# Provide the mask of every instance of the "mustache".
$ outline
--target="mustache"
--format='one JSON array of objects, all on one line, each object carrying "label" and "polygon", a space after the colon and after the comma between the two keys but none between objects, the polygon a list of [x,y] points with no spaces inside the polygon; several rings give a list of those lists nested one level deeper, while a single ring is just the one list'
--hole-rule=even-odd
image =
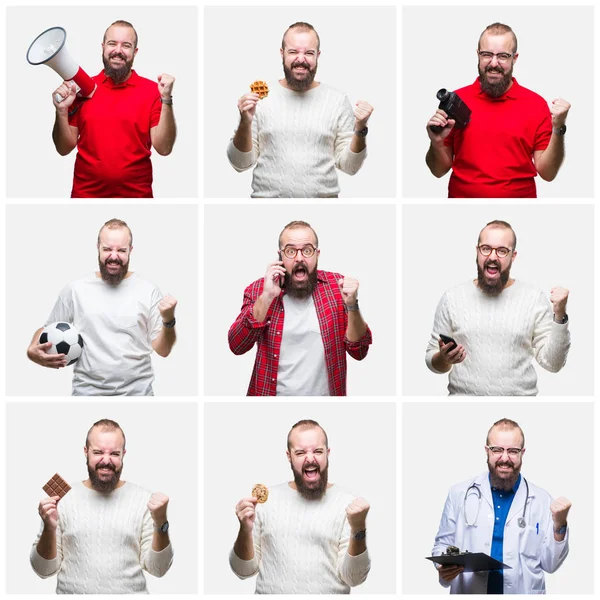
[{"label": "mustache", "polygon": [[485,67],[485,72],[497,72],[503,74],[505,73],[505,69],[499,65],[493,67],[489,65]]},{"label": "mustache", "polygon": [[107,468],[113,471],[114,472],[116,472],[116,470],[115,466],[111,463],[105,464],[99,463],[95,466],[95,470],[97,471],[101,468]]},{"label": "mustache", "polygon": [[123,266],[123,264],[122,260],[118,258],[116,259],[112,259],[108,258],[105,262],[105,265],[112,264],[117,264],[121,266]]},{"label": "mustache", "polygon": [[495,267],[500,268],[500,264],[495,260],[486,260],[484,267],[493,266],[497,266]]},{"label": "mustache", "polygon": [[303,67],[309,70],[310,70],[310,66],[307,62],[303,61],[301,62],[296,62],[292,63],[291,67],[293,68],[298,67]]},{"label": "mustache", "polygon": [[127,57],[121,53],[117,51],[118,52],[114,52],[109,55],[109,58],[119,58],[123,60],[123,61],[127,61]]}]

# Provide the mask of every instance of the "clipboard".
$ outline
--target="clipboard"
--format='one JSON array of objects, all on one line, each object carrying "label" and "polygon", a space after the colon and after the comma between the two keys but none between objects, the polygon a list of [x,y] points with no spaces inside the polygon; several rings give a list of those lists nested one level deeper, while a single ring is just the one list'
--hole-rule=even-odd
[{"label": "clipboard", "polygon": [[472,572],[487,571],[503,569],[511,569],[513,568],[497,560],[482,552],[474,553],[467,552],[458,554],[445,554],[437,556],[425,557],[426,559],[443,566],[463,566],[465,572]]}]

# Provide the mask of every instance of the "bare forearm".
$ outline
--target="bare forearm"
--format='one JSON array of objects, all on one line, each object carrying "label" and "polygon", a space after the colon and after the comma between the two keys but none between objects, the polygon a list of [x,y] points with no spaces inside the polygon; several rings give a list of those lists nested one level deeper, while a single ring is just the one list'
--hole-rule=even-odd
[{"label": "bare forearm", "polygon": [[173,105],[162,104],[160,119],[155,131],[153,142],[153,146],[158,153],[164,156],[169,155],[172,151],[176,138],[177,131],[173,108]]},{"label": "bare forearm", "polygon": [[565,151],[564,146],[564,137],[556,134],[552,134],[549,145],[543,152],[535,164],[537,170],[540,176],[546,181],[552,181],[556,176],[564,160]]},{"label": "bare forearm", "polygon": [[170,540],[168,532],[164,533],[160,531],[154,530],[152,542],[152,548],[155,552],[159,552],[163,550],[170,544]]},{"label": "bare forearm", "polygon": [[436,352],[432,358],[432,365],[437,372],[444,373],[450,371],[452,365],[443,360],[441,352]]},{"label": "bare forearm", "polygon": [[449,171],[452,166],[452,160],[448,155],[443,144],[434,144],[432,141],[426,156],[426,163],[432,174],[439,178],[445,175]]},{"label": "bare forearm", "polygon": [[366,138],[358,136],[353,134],[350,145],[350,150],[354,153],[359,153],[366,148]]},{"label": "bare forearm", "polygon": [[167,357],[170,353],[176,341],[176,332],[175,327],[169,328],[163,326],[159,334],[152,344],[156,353],[163,357]]},{"label": "bare forearm", "polygon": [[239,558],[243,560],[252,560],[254,557],[254,549],[252,531],[245,531],[240,528],[238,535],[233,548],[236,555]]},{"label": "bare forearm", "polygon": [[53,142],[58,153],[63,156],[69,154],[75,147],[77,143],[77,135],[75,135],[68,121],[68,114],[67,110],[57,110],[52,135]]},{"label": "bare forearm", "polygon": [[51,560],[57,557],[56,536],[56,530],[51,530],[44,527],[36,548],[39,555],[46,560]]},{"label": "bare forearm", "polygon": [[238,128],[234,136],[233,141],[235,148],[241,152],[250,152],[252,149],[252,127],[251,122],[247,123],[241,120],[240,121]]},{"label": "bare forearm", "polygon": [[351,537],[349,542],[348,551],[349,556],[357,556],[365,552],[367,548],[366,542],[366,538],[359,540],[354,539],[354,537]]},{"label": "bare forearm", "polygon": [[354,311],[348,310],[348,323],[346,333],[346,337],[350,342],[355,342],[361,339],[367,333],[367,325],[359,311]]}]

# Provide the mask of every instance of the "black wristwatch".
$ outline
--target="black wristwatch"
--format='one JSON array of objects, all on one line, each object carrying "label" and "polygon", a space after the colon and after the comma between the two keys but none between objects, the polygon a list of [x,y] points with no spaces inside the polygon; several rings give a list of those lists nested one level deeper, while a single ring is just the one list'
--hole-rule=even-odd
[{"label": "black wristwatch", "polygon": [[366,529],[364,530],[359,531],[351,537],[356,540],[362,540],[366,538]]},{"label": "black wristwatch", "polygon": [[553,315],[553,321],[558,324],[566,324],[568,321],[568,314],[565,314],[562,320],[557,320],[555,315]]},{"label": "black wristwatch", "polygon": [[158,526],[154,525],[154,530],[158,532],[165,533],[167,533],[169,529],[169,524],[168,520],[160,526]]},{"label": "black wristwatch", "polygon": [[555,533],[559,535],[563,535],[566,533],[567,529],[567,525],[566,524],[557,529],[554,529]]},{"label": "black wristwatch", "polygon": [[356,129],[354,132],[354,134],[359,137],[364,138],[367,136],[368,132],[368,127],[365,126],[363,129],[357,131]]},{"label": "black wristwatch", "polygon": [[176,318],[173,318],[173,319],[167,322],[164,322],[163,320],[163,326],[170,329],[175,327],[176,322]]},{"label": "black wristwatch", "polygon": [[160,99],[161,103],[169,106],[173,105],[173,98],[171,97],[167,99],[161,96]]},{"label": "black wristwatch", "polygon": [[557,128],[553,128],[553,133],[560,136],[564,136],[567,130],[567,126],[565,125],[561,126],[563,127]]}]

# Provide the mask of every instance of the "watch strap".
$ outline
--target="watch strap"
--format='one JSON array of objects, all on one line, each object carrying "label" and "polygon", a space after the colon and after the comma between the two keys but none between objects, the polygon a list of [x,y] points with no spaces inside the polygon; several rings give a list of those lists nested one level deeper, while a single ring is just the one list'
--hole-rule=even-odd
[{"label": "watch strap", "polygon": [[359,311],[359,305],[357,300],[356,304],[352,305],[346,305],[347,310],[350,311]]},{"label": "watch strap", "polygon": [[354,134],[359,137],[364,138],[367,136],[368,132],[368,127],[365,126],[363,129],[359,130],[354,130]]},{"label": "watch strap", "polygon": [[568,314],[565,314],[563,318],[561,320],[557,320],[555,315],[553,315],[553,321],[558,324],[566,324],[568,321]]},{"label": "watch strap", "polygon": [[358,540],[362,540],[366,538],[366,529],[359,531],[356,533],[352,535],[353,539]]},{"label": "watch strap", "polygon": [[161,103],[169,106],[173,105],[173,99],[172,97],[168,98],[163,98],[161,95],[160,99]]},{"label": "watch strap", "polygon": [[163,321],[163,326],[170,329],[175,327],[176,322],[176,318],[173,318],[173,319],[167,322]]}]

